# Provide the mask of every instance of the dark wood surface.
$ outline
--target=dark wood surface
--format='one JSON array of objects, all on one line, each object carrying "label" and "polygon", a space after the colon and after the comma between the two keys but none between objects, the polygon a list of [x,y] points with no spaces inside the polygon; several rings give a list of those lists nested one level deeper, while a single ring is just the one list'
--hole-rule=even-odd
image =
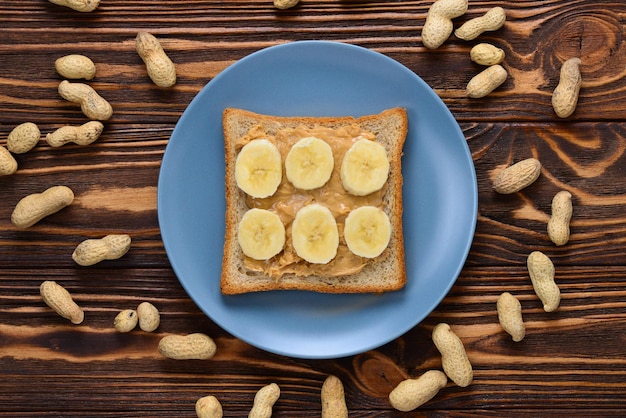
[{"label": "dark wood surface", "polygon": [[[507,9],[506,27],[466,43],[453,37],[435,52],[424,48],[420,36],[430,1],[380,1],[303,0],[299,6],[285,11],[275,10],[271,1],[156,1],[104,0],[93,13],[81,13],[41,0],[0,2],[0,145],[18,123],[33,121],[45,133],[64,125],[86,121],[78,109],[58,96],[54,60],[67,53],[85,53],[97,63],[97,76],[90,84],[112,103],[115,112],[99,141],[87,147],[69,145],[53,150],[43,141],[31,152],[17,156],[19,172],[0,178],[0,408],[3,416],[193,417],[196,399],[211,394],[220,398],[226,416],[247,416],[255,391],[273,381],[283,390],[274,410],[274,417],[319,417],[321,384],[329,373],[343,380],[350,416],[623,416],[626,403],[626,180],[626,109],[626,4],[622,1],[470,1],[469,13],[455,20],[456,26],[496,5]],[[478,180],[479,214],[474,242],[460,277],[445,299],[422,323],[386,346],[346,358],[327,360],[301,360],[268,353],[232,337],[203,314],[184,291],[171,268],[161,240],[157,218],[156,195],[160,163],[174,125],[196,93],[223,69],[250,53],[278,43],[309,39],[333,40],[364,46],[392,57],[420,75],[444,101],[460,124],[473,156]],[[434,399],[409,415],[394,411],[386,396],[398,381],[441,366],[440,358],[429,333],[438,322],[448,322],[464,342],[475,371],[474,383],[464,389],[450,383]],[[9,218],[19,198],[56,184],[70,185],[77,197],[73,205],[26,230],[16,230]],[[491,42],[506,50],[507,82],[484,99],[467,99],[464,93],[466,83],[481,68],[469,60],[469,48],[479,41]],[[157,36],[178,68],[178,84],[169,90],[153,86],[133,46],[137,31],[146,29]],[[132,249],[124,258],[79,269],[69,255],[84,237],[99,237],[111,231],[125,231],[133,237]],[[563,300],[557,312],[545,313],[533,291],[524,262],[532,250],[543,250],[555,263]],[[157,351],[158,340],[166,334],[204,332],[216,339],[219,352],[206,362],[165,360]],[[562,61],[573,56],[581,57],[583,82],[578,110],[567,120],[558,120],[549,104]],[[490,182],[497,169],[528,156],[535,156],[544,164],[540,180],[522,192],[508,196],[496,195]],[[574,209],[571,241],[563,247],[554,247],[545,234],[552,196],[563,188],[573,193]],[[43,280],[56,280],[66,286],[86,312],[87,320],[77,327],[53,313],[41,300],[38,287]],[[156,332],[116,333],[111,323],[118,311],[146,300],[153,302],[162,311],[162,324]],[[502,291],[514,292],[522,301],[528,335],[516,344],[498,326],[495,301]]]}]

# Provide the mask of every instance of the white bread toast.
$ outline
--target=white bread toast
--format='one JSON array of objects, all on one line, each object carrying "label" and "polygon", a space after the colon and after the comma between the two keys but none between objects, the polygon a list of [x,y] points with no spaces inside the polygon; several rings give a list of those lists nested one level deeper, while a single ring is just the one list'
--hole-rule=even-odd
[{"label": "white bread toast", "polygon": [[[226,168],[225,177],[226,210],[225,219],[225,238],[220,287],[223,294],[236,294],[274,290],[303,290],[327,293],[380,293],[402,289],[406,283],[406,275],[402,217],[402,184],[401,159],[408,128],[408,118],[404,108],[388,109],[378,114],[358,117],[280,117],[260,114],[236,108],[226,108],[223,114],[223,126]],[[276,200],[256,199],[246,195],[238,186],[235,177],[235,162],[239,151],[251,132],[276,141],[286,137],[303,136],[317,129],[360,131],[368,132],[374,140],[384,146],[390,162],[389,174],[385,186],[379,193],[378,202],[390,219],[392,233],[388,246],[379,257],[364,259],[348,252],[345,241],[340,240],[338,256],[326,265],[311,264],[297,257],[288,242],[283,252],[266,261],[251,260],[244,255],[237,238],[238,225],[244,213],[253,207],[275,208]],[[282,183],[277,194],[288,200],[282,205],[299,204],[304,198],[324,205],[324,196],[330,196],[334,199],[346,199],[354,206],[367,204],[369,197],[353,197],[343,189],[335,193],[324,193],[293,190],[281,193]],[[339,173],[333,173],[328,186],[337,185]],[[277,265],[289,264],[279,274],[272,267],[273,263]],[[335,155],[335,167],[341,164],[340,155]],[[341,229],[342,214],[336,215]],[[283,182],[288,183],[285,177],[283,167]],[[286,231],[290,230],[289,224],[285,224]],[[357,262],[362,262],[359,267],[355,268]]]}]

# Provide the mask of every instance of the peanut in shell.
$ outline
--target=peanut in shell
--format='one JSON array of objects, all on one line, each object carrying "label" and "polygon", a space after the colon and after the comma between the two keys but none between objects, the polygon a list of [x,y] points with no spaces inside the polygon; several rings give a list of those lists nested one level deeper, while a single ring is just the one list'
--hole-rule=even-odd
[{"label": "peanut in shell", "polygon": [[473,77],[468,83],[466,87],[466,96],[470,98],[481,98],[487,96],[506,81],[508,74],[505,68],[499,64],[488,66],[488,67]]},{"label": "peanut in shell", "polygon": [[504,50],[493,45],[488,43],[479,43],[473,47],[470,51],[470,59],[474,62],[480,65],[490,66],[493,65],[500,64],[504,61],[505,55]]},{"label": "peanut in shell", "polygon": [[578,102],[579,94],[582,83],[582,79],[580,70],[581,58],[571,58],[564,62],[560,72],[560,78],[559,83],[555,89],[552,96],[552,102],[553,108],[557,116],[561,118],[566,118],[570,116],[574,113]]},{"label": "peanut in shell", "polygon": [[467,387],[473,380],[473,368],[468,358],[463,344],[461,340],[452,330],[448,324],[444,323],[439,323],[433,330],[432,335],[432,339],[441,356],[443,370],[450,379],[460,387]]},{"label": "peanut in shell", "polygon": [[506,168],[499,173],[493,181],[493,189],[500,194],[510,194],[515,193],[527,187],[537,180],[541,172],[541,164],[536,158],[528,158],[512,165]]},{"label": "peanut in shell", "polygon": [[74,301],[70,293],[65,288],[54,281],[47,280],[40,284],[40,293],[45,304],[51,308],[62,317],[70,320],[74,324],[79,324],[83,322],[84,318],[84,312]]},{"label": "peanut in shell", "polygon": [[560,303],[560,291],[555,281],[555,269],[553,264],[549,257],[539,251],[534,251],[527,257],[527,266],[534,290],[536,294],[543,304],[544,312],[550,312],[555,311],[558,307]]},{"label": "peanut in shell", "polygon": [[11,175],[15,173],[19,167],[17,162],[9,150],[8,150],[3,146],[0,145],[0,176]]},{"label": "peanut in shell", "polygon": [[433,398],[441,389],[447,385],[448,379],[445,373],[439,370],[428,370],[418,378],[412,379],[407,379],[399,383],[389,394],[389,401],[393,408],[403,412],[409,412],[419,407]]},{"label": "peanut in shell", "polygon": [[208,336],[201,333],[194,333],[186,335],[167,335],[160,340],[158,346],[158,350],[164,357],[177,360],[201,359],[210,359],[216,352],[216,343]]},{"label": "peanut in shell", "polygon": [[321,414],[322,418],[348,418],[348,411],[345,399],[345,393],[343,384],[337,376],[329,375],[323,383],[321,391],[321,396],[322,409]]},{"label": "peanut in shell", "polygon": [[564,190],[557,193],[553,198],[551,207],[552,213],[547,225],[548,236],[555,245],[559,246],[564,245],[569,241],[570,233],[570,222],[573,210],[572,203],[572,196],[570,192]]},{"label": "peanut in shell", "polygon": [[35,123],[29,122],[25,122],[15,127],[8,136],[6,146],[9,151],[15,154],[23,154],[33,149],[39,141],[41,135],[39,127]]},{"label": "peanut in shell", "polygon": [[514,342],[520,342],[525,336],[525,325],[523,321],[521,304],[517,298],[508,292],[503,292],[499,297],[497,301],[497,310],[499,322],[502,327],[512,338]]}]

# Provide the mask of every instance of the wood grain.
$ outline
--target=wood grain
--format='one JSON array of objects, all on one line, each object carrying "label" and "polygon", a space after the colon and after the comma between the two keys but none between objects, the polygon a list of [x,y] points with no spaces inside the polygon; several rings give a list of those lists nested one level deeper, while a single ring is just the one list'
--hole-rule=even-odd
[{"label": "wood grain", "polygon": [[[302,0],[297,7],[279,12],[268,1],[155,1],[103,0],[95,13],[78,13],[46,1],[2,0],[0,12],[0,145],[17,123],[35,121],[44,135],[61,126],[85,122],[78,107],[59,98],[54,62],[61,54],[84,53],[95,61],[98,75],[90,84],[112,103],[115,111],[98,142],[86,147],[71,145],[51,149],[43,139],[33,151],[17,156],[19,172],[0,179],[0,412],[3,416],[150,417],[195,416],[194,401],[210,393],[219,397],[227,416],[247,416],[255,392],[266,383],[278,382],[282,395],[273,412],[276,417],[319,417],[321,385],[328,374],[335,374],[344,382],[350,417],[489,416],[623,416],[626,397],[626,215],[625,148],[626,55],[624,37],[625,2],[617,1],[470,1],[469,12],[455,21],[456,26],[496,5],[506,8],[508,19],[503,29],[479,37],[504,49],[508,81],[488,97],[478,100],[465,98],[465,84],[482,68],[468,60],[473,43],[451,38],[438,51],[425,50],[419,37],[431,1],[394,1]],[[161,239],[157,214],[157,185],[161,161],[174,126],[193,97],[220,72],[249,53],[280,43],[311,39],[347,42],[381,52],[407,66],[435,90],[459,122],[474,161],[478,184],[479,210],[475,237],[466,263],[455,285],[426,320],[399,338],[374,350],[341,359],[303,360],[267,353],[231,335],[209,319],[184,291],[171,268]],[[475,371],[474,383],[463,389],[451,383],[421,409],[406,415],[392,409],[386,397],[396,383],[442,365],[429,334],[438,322],[448,322],[464,342]],[[56,184],[66,184],[76,191],[76,203],[26,231],[15,230],[9,217],[19,198]],[[178,68],[178,84],[170,90],[153,86],[133,45],[138,30],[154,32]],[[132,250],[121,259],[86,268],[75,265],[70,255],[80,240],[124,231],[133,237]],[[162,358],[155,347],[164,334],[205,332],[217,340],[218,354],[209,361],[175,361]],[[541,249],[552,258],[563,299],[557,312],[545,313],[531,286],[525,264],[528,253]],[[562,61],[573,56],[581,56],[583,83],[578,109],[570,119],[559,120],[549,104]],[[491,181],[499,169],[533,155],[544,165],[539,180],[518,194],[503,196],[492,191]],[[76,327],[46,308],[38,293],[42,280],[55,280],[65,285],[85,311],[85,323]],[[160,308],[163,322],[157,332],[116,333],[111,325],[118,310],[135,307],[146,299]],[[560,189],[572,192],[574,205],[571,241],[556,248],[545,233],[552,198]],[[528,335],[516,344],[497,324],[496,300],[506,290],[521,300]]]}]

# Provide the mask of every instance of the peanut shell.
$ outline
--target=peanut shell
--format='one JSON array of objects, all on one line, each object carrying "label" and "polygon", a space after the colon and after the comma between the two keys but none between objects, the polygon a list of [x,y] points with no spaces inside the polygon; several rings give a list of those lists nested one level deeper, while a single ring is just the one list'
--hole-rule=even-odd
[{"label": "peanut shell", "polygon": [[435,345],[441,354],[443,370],[450,379],[460,387],[466,387],[473,381],[473,370],[470,362],[468,358],[463,344],[459,337],[453,332],[448,324],[444,323],[440,323],[433,329],[432,338]]},{"label": "peanut shell", "polygon": [[499,64],[503,62],[505,57],[505,52],[500,48],[488,43],[479,43],[473,47],[470,51],[470,59],[474,62],[478,64],[487,66]]},{"label": "peanut shell", "polygon": [[517,192],[527,187],[537,180],[541,172],[541,164],[536,158],[529,158],[518,162],[502,170],[496,177],[493,182],[493,189],[497,192],[503,194],[509,194]]},{"label": "peanut shell", "polygon": [[138,316],[136,311],[131,309],[127,309],[118,313],[114,320],[114,325],[115,329],[119,332],[126,333],[132,331],[136,326],[138,322]]},{"label": "peanut shell", "polygon": [[321,393],[322,412],[321,413],[322,418],[348,418],[348,411],[345,399],[345,394],[343,385],[341,381],[337,376],[329,375],[325,380],[322,386]]},{"label": "peanut shell", "polygon": [[472,98],[481,98],[487,96],[506,81],[508,74],[506,70],[501,65],[497,64],[488,67],[473,77],[468,83],[466,87],[466,96]]},{"label": "peanut shell", "polygon": [[18,166],[17,162],[11,153],[4,147],[0,145],[0,175],[4,176],[5,175],[10,175],[14,174],[17,170]]},{"label": "peanut shell", "polygon": [[560,291],[555,281],[555,269],[553,264],[549,257],[539,251],[533,251],[528,257],[527,262],[527,266],[534,290],[537,295],[543,304],[544,311],[551,312],[557,309],[560,303]]},{"label": "peanut shell", "polygon": [[433,398],[441,389],[447,385],[448,379],[445,373],[438,370],[429,370],[416,379],[408,379],[401,382],[393,389],[389,395],[389,400],[393,408],[403,412],[409,412],[419,407]]},{"label": "peanut shell", "polygon": [[209,395],[198,399],[195,405],[196,414],[198,418],[221,418],[223,415],[223,411],[222,406],[218,399],[214,396]]},{"label": "peanut shell", "polygon": [[69,319],[74,324],[79,324],[83,322],[84,318],[84,311],[74,302],[70,293],[63,287],[54,281],[44,281],[40,286],[40,293],[44,302],[58,314],[64,318]]},{"label": "peanut shell", "polygon": [[37,125],[31,122],[26,122],[17,126],[8,134],[6,147],[9,151],[15,154],[23,154],[33,149],[38,143],[41,137],[41,133]]},{"label": "peanut shell", "polygon": [[525,334],[525,325],[523,321],[522,314],[521,304],[517,298],[508,292],[503,292],[497,300],[497,310],[499,322],[503,329],[512,337],[513,341],[518,342],[524,338]]},{"label": "peanut shell", "polygon": [[157,329],[160,324],[160,314],[157,308],[152,304],[148,302],[141,302],[137,308],[137,312],[139,321],[139,325],[140,329],[146,332],[151,332]]},{"label": "peanut shell", "polygon": [[549,237],[554,244],[558,246],[564,245],[569,241],[570,233],[570,223],[573,211],[571,193],[567,191],[559,191],[553,198],[551,207],[552,213],[547,225],[547,230]]},{"label": "peanut shell", "polygon": [[580,71],[581,62],[580,58],[571,58],[563,63],[560,73],[560,80],[552,95],[552,102],[553,108],[557,116],[561,118],[566,118],[572,115],[576,108],[578,102],[579,94],[582,83],[582,79]]},{"label": "peanut shell", "polygon": [[92,60],[86,56],[78,54],[71,54],[58,58],[55,62],[55,68],[58,74],[69,79],[81,79],[90,80],[94,78],[96,73],[96,67]]},{"label": "peanut shell", "polygon": [[467,40],[472,40],[476,38],[485,31],[494,31],[500,29],[504,24],[506,20],[506,15],[505,10],[501,7],[493,7],[482,16],[471,19],[466,22],[455,31],[455,36],[460,39]]},{"label": "peanut shell", "polygon": [[183,336],[179,335],[169,335],[162,338],[159,343],[158,348],[160,353],[165,357],[178,360],[193,359],[208,359],[214,356],[216,350],[216,346],[213,340],[205,334],[199,333],[194,333]]}]

